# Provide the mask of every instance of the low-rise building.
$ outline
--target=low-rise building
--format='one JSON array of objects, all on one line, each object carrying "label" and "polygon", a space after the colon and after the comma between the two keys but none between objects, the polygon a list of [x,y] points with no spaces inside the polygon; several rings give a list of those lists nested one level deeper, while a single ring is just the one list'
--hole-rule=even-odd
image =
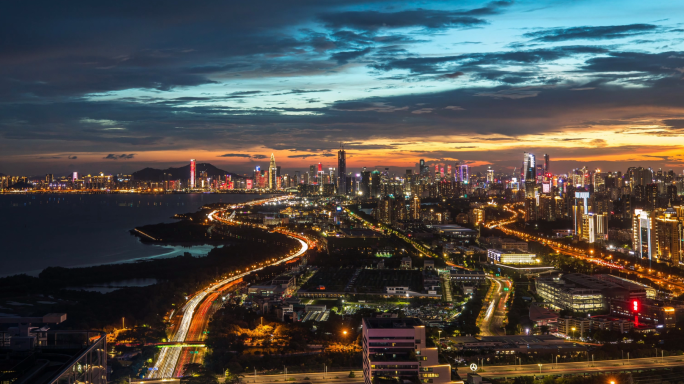
[{"label": "low-rise building", "polygon": [[535,280],[535,287],[538,294],[554,307],[561,309],[569,309],[580,312],[591,312],[609,309],[610,300],[628,300],[633,297],[638,298],[645,294],[645,289],[627,280],[623,281],[615,281],[599,276],[599,277],[580,274],[566,274],[555,277],[540,277]]},{"label": "low-rise building", "polygon": [[459,282],[469,282],[473,283],[478,284],[486,280],[486,276],[485,272],[481,271],[472,271],[461,269],[452,269],[449,276],[452,281]]},{"label": "low-rise building", "polygon": [[488,249],[487,252],[488,258],[492,263],[499,264],[497,263],[506,264],[534,264],[539,262],[539,259],[536,258],[536,254],[525,252],[518,250],[510,250]]},{"label": "low-rise building", "polygon": [[412,268],[412,260],[410,257],[406,256],[401,259],[401,268],[405,268],[410,269]]},{"label": "low-rise building", "polygon": [[617,331],[621,333],[626,333],[634,328],[634,322],[623,319],[612,318],[603,316],[594,316],[596,317],[582,318],[567,317],[558,319],[558,332],[573,338],[579,337],[580,338],[589,336],[597,330]]}]

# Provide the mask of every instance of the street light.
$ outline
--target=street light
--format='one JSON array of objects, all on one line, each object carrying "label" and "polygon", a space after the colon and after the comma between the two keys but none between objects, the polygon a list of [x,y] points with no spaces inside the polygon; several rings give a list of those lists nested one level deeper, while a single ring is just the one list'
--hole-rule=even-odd
[{"label": "street light", "polygon": [[542,372],[542,365],[544,364],[539,363],[538,365],[540,370],[540,375]]}]

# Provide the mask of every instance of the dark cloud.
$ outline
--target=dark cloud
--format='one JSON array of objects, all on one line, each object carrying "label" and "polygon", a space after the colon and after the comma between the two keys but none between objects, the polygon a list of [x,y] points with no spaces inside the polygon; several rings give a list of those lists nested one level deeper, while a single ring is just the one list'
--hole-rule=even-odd
[{"label": "dark cloud", "polygon": [[626,52],[611,52],[607,57],[596,57],[588,59],[582,68],[583,70],[593,72],[645,72],[658,75],[669,74],[673,74],[681,76],[682,72],[680,68],[684,68],[684,52],[669,51],[660,53]]},{"label": "dark cloud", "polygon": [[534,41],[553,42],[576,40],[593,40],[612,39],[628,37],[641,34],[655,32],[659,27],[651,24],[631,24],[629,25],[601,26],[588,26],[565,28],[553,28],[525,33],[523,36],[533,39]]},{"label": "dark cloud", "polygon": [[371,48],[366,48],[361,50],[355,51],[336,52],[329,58],[338,62],[338,64],[345,64],[349,61],[365,55],[371,52]]},{"label": "dark cloud", "polygon": [[325,153],[321,154],[309,154],[291,155],[287,157],[290,158],[297,158],[306,159],[312,157],[333,157],[337,155],[329,153],[328,153]]},{"label": "dark cloud", "polygon": [[604,54],[609,52],[607,48],[587,46],[563,46],[565,47],[545,48],[521,51],[482,53],[476,53],[453,56],[392,58],[369,65],[376,69],[386,71],[400,69],[409,71],[413,73],[430,74],[446,71],[451,71],[456,68],[476,68],[484,65],[535,64],[554,61],[565,58],[581,55],[587,55]]},{"label": "dark cloud", "polygon": [[247,158],[251,158],[251,155],[247,154],[237,153],[228,153],[226,154],[221,155],[218,157],[230,157]]},{"label": "dark cloud", "polygon": [[123,154],[119,155],[113,154],[109,154],[105,157],[102,158],[104,159],[111,160],[126,159],[130,159],[134,158],[135,154]]},{"label": "dark cloud", "polygon": [[73,159],[78,159],[78,157],[76,156],[68,156],[68,159],[75,160]]},{"label": "dark cloud", "polygon": [[323,14],[319,16],[320,20],[324,22],[326,27],[335,29],[350,28],[358,30],[368,30],[372,31],[384,28],[392,28],[421,27],[431,29],[435,29],[473,27],[486,24],[485,20],[465,14],[461,12],[454,12],[420,9],[394,12],[364,11],[354,11]]},{"label": "dark cloud", "polygon": [[255,159],[265,159],[269,157],[265,155],[264,155],[253,155],[252,158]]}]

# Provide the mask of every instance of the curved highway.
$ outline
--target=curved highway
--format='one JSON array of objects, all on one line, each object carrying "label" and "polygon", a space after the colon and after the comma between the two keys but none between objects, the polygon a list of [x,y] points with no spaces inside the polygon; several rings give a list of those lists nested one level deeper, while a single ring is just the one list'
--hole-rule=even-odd
[{"label": "curved highway", "polygon": [[[260,267],[251,270],[225,279],[206,288],[190,299],[182,308],[182,319],[175,334],[168,341],[181,342],[185,341],[196,309],[201,302],[211,293],[227,284],[242,278],[256,271],[261,270],[266,267],[280,264],[297,258],[301,256],[309,249],[309,245],[300,238],[291,235],[287,235],[301,242],[301,248],[293,254],[287,257]],[[180,356],[182,347],[164,347],[161,351],[156,362],[148,376],[150,378],[170,378],[174,376],[174,372]],[[208,215],[209,219],[224,222],[229,220],[216,218],[218,210],[212,212]],[[262,203],[267,202],[262,200],[254,203]]]}]

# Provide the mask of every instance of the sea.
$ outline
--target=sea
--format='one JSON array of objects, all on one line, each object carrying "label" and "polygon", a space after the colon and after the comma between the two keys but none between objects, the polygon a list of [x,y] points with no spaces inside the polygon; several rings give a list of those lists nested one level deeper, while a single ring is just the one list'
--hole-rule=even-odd
[{"label": "sea", "polygon": [[221,202],[236,203],[265,198],[270,195],[242,194],[196,194],[68,194],[0,194],[0,277],[24,273],[35,276],[46,267],[54,266],[69,267],[87,266],[134,261],[141,259],[178,256],[188,252],[196,256],[206,255],[213,246],[209,245],[197,245],[189,247],[144,244],[128,232],[133,228],[150,224],[174,222],[173,214],[196,212],[204,204]]}]

